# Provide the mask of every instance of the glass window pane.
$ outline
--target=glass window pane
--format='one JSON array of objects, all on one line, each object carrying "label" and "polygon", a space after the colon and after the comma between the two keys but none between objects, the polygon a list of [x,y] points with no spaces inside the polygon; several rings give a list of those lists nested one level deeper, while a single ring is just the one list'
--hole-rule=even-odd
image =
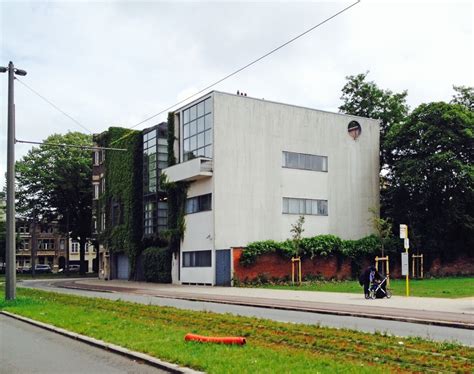
[{"label": "glass window pane", "polygon": [[195,119],[196,119],[197,115],[197,110],[196,106],[194,106],[189,109],[190,111],[190,119],[191,121]]},{"label": "glass window pane", "polygon": [[168,156],[169,155],[165,154],[160,153],[159,155],[158,153],[158,160],[161,161],[167,161]]},{"label": "glass window pane", "polygon": [[184,126],[183,130],[184,128],[183,134],[184,138],[188,138],[189,136],[189,125],[184,125]]},{"label": "glass window pane", "polygon": [[197,132],[197,121],[192,121],[190,124],[190,133],[189,135],[191,136],[196,134]]},{"label": "glass window pane", "polygon": [[283,213],[289,213],[289,199],[287,198],[283,198]]},{"label": "glass window pane", "polygon": [[196,136],[192,136],[190,139],[190,150],[193,150],[197,148],[197,138]]},{"label": "glass window pane", "polygon": [[205,128],[208,129],[212,128],[212,123],[213,119],[212,114],[207,114],[205,117]]},{"label": "glass window pane", "polygon": [[158,138],[158,145],[167,146],[168,142],[167,139],[163,138]]},{"label": "glass window pane", "polygon": [[327,216],[328,214],[328,208],[327,201],[325,200],[320,200],[318,203],[318,207],[319,209],[318,213],[321,215]]},{"label": "glass window pane", "polygon": [[184,152],[188,152],[190,149],[190,139],[186,139],[185,141],[184,139]]},{"label": "glass window pane", "polygon": [[328,171],[328,159],[327,157],[323,157],[322,164],[322,171],[328,172],[326,171]]},{"label": "glass window pane", "polygon": [[189,109],[188,109],[184,111],[183,114],[183,123],[185,123],[185,124],[189,122]]},{"label": "glass window pane", "polygon": [[205,134],[205,141],[204,139],[205,145],[207,145],[211,144],[211,130],[207,130],[204,134]]},{"label": "glass window pane", "polygon": [[205,147],[205,151],[204,153],[205,157],[209,158],[213,158],[212,157],[211,147],[210,146],[206,146],[208,147]]},{"label": "glass window pane", "polygon": [[197,137],[197,147],[203,147],[204,145],[204,133],[199,133]]},{"label": "glass window pane", "polygon": [[201,132],[204,131],[204,117],[197,119],[197,132]]},{"label": "glass window pane", "polygon": [[312,214],[317,215],[318,213],[318,204],[317,200],[311,200],[312,208]]},{"label": "glass window pane", "polygon": [[204,115],[204,101],[197,104],[197,116],[199,117]]},{"label": "glass window pane", "polygon": [[305,200],[303,199],[298,199],[299,201],[299,209],[298,213],[300,214],[304,214],[305,208]]},{"label": "glass window pane", "polygon": [[164,169],[168,167],[168,165],[167,161],[162,161],[158,162],[158,168],[160,169]]},{"label": "glass window pane", "polygon": [[210,113],[212,109],[211,106],[211,98],[209,98],[205,100],[205,113]]},{"label": "glass window pane", "polygon": [[306,199],[305,202],[305,214],[312,214],[312,201],[308,199]]},{"label": "glass window pane", "polygon": [[289,201],[289,213],[292,214],[298,214],[299,207],[299,203],[298,199],[294,199],[290,198]]}]

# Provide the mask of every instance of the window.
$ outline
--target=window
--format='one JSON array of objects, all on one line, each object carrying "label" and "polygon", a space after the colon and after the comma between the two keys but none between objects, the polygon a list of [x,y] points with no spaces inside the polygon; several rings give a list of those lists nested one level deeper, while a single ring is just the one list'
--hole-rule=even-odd
[{"label": "window", "polygon": [[188,214],[195,213],[203,211],[208,211],[212,209],[212,194],[205,194],[207,195],[195,196],[197,197],[188,198],[186,201],[185,213]]},{"label": "window", "polygon": [[38,242],[38,249],[41,250],[54,250],[55,248],[55,240],[53,239],[39,239]]},{"label": "window", "polygon": [[199,251],[183,252],[183,267],[211,267],[211,250],[204,251]]},{"label": "window", "polygon": [[184,161],[200,156],[211,158],[212,156],[212,135],[213,119],[211,111],[211,98],[206,99],[183,111],[183,133],[182,131]]},{"label": "window", "polygon": [[111,208],[111,216],[110,214],[111,219],[111,223],[112,227],[122,224],[123,224],[123,217],[122,213],[123,209],[122,204],[116,201],[112,203]]},{"label": "window", "polygon": [[59,246],[60,248],[58,249],[63,250],[65,249],[65,239],[60,239]]},{"label": "window", "polygon": [[105,212],[102,212],[101,215],[101,231],[104,231],[106,226],[106,217]]},{"label": "window", "polygon": [[98,199],[99,197],[99,185],[98,183],[94,183],[93,185],[94,189],[94,199]]},{"label": "window", "polygon": [[102,178],[100,182],[101,188],[101,192],[103,193],[105,192],[106,182],[105,178]]},{"label": "window", "polygon": [[328,216],[328,201],[326,200],[307,199],[289,198],[283,197],[283,207],[282,212],[285,214],[313,215]]},{"label": "window", "polygon": [[356,121],[351,121],[348,126],[348,132],[351,137],[355,140],[360,136],[361,132],[361,128],[360,124]]},{"label": "window", "polygon": [[100,161],[100,151],[96,150],[94,153],[94,165],[99,165]]},{"label": "window", "polygon": [[327,156],[322,156],[298,153],[283,151],[283,155],[282,166],[286,168],[290,168],[307,170],[327,172],[328,170],[328,160]]},{"label": "window", "polygon": [[30,246],[29,248],[29,239],[21,239],[19,245],[19,250],[21,250],[25,251],[29,250]]},{"label": "window", "polygon": [[154,233],[154,227],[156,210],[156,206],[155,202],[147,202],[146,204],[145,202],[144,213],[144,234],[146,235],[150,235]]},{"label": "window", "polygon": [[71,253],[79,253],[79,242],[76,241],[72,241],[71,246]]}]

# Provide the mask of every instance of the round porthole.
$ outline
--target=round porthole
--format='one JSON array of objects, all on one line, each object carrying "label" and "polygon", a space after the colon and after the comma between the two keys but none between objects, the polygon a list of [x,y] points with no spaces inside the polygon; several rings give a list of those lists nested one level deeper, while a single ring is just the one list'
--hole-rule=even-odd
[{"label": "round porthole", "polygon": [[360,136],[361,132],[361,128],[360,124],[356,121],[351,121],[348,126],[348,132],[351,137],[355,140]]}]

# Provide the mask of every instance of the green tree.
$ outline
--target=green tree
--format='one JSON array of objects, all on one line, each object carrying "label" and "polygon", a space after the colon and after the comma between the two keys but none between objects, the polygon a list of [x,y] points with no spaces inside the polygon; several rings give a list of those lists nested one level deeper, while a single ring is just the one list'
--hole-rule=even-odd
[{"label": "green tree", "polygon": [[341,99],[343,103],[339,108],[340,112],[348,114],[377,119],[381,120],[380,130],[381,160],[380,165],[382,169],[387,162],[389,162],[389,155],[384,144],[386,135],[392,125],[403,122],[408,114],[409,108],[406,103],[407,91],[397,93],[379,88],[373,81],[367,81],[368,72],[360,74],[345,77],[347,81],[342,90],[342,94]]},{"label": "green tree", "polygon": [[295,254],[296,256],[300,256],[302,252],[301,245],[302,234],[304,230],[303,226],[305,221],[305,217],[302,215],[300,215],[297,220],[296,223],[292,224],[291,227],[290,232],[291,232],[294,249]]},{"label": "green tree", "polygon": [[[51,220],[55,219],[59,221],[62,231],[66,233],[66,224],[69,223],[69,230],[72,238],[78,240],[80,244],[80,271],[83,275],[87,270],[87,264],[85,260],[85,248],[91,233],[92,199],[92,159],[90,150],[79,148],[43,145],[30,150],[21,160],[16,163],[18,192],[18,210],[21,215],[30,218],[35,205],[41,207],[38,212],[40,219]],[[69,132],[65,135],[55,134],[45,139],[44,143],[92,146],[92,137],[78,132]]]},{"label": "green tree", "polygon": [[453,86],[453,88],[456,93],[451,101],[452,104],[458,104],[466,106],[469,110],[474,111],[474,89],[473,87],[463,86]]},{"label": "green tree", "polygon": [[474,152],[474,113],[465,106],[440,102],[419,105],[405,122],[393,125],[387,137],[387,148],[391,153],[394,161],[387,177],[388,186],[385,203],[388,216],[392,218],[395,224],[406,223],[416,232],[423,253],[441,254],[445,256],[454,256],[461,251],[472,254],[474,246]]},{"label": "green tree", "polygon": [[370,221],[380,241],[381,256],[384,257],[385,255],[385,243],[390,237],[392,233],[392,224],[390,219],[385,219],[380,217],[376,209],[374,208],[370,208],[369,211],[371,214]]}]

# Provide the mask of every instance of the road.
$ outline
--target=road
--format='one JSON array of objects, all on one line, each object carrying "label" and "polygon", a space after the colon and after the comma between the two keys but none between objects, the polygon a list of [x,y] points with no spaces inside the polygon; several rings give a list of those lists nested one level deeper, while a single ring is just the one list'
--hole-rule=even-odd
[{"label": "road", "polygon": [[37,281],[35,282],[24,282],[25,286],[64,293],[84,296],[126,301],[150,305],[170,306],[182,309],[201,311],[210,311],[218,313],[230,313],[236,315],[249,316],[269,319],[282,322],[309,324],[318,324],[322,326],[352,329],[371,333],[380,332],[403,337],[418,337],[438,341],[454,341],[465,345],[474,346],[474,334],[472,330],[394,321],[313,313],[244,306],[168,298],[137,294],[130,292],[102,292],[60,288],[56,287],[53,281]]},{"label": "road", "polygon": [[132,373],[155,374],[165,372],[150,366],[136,362],[121,356],[60,335],[0,314],[0,329],[1,333],[0,340],[0,373],[4,374],[57,373],[119,374]]}]

